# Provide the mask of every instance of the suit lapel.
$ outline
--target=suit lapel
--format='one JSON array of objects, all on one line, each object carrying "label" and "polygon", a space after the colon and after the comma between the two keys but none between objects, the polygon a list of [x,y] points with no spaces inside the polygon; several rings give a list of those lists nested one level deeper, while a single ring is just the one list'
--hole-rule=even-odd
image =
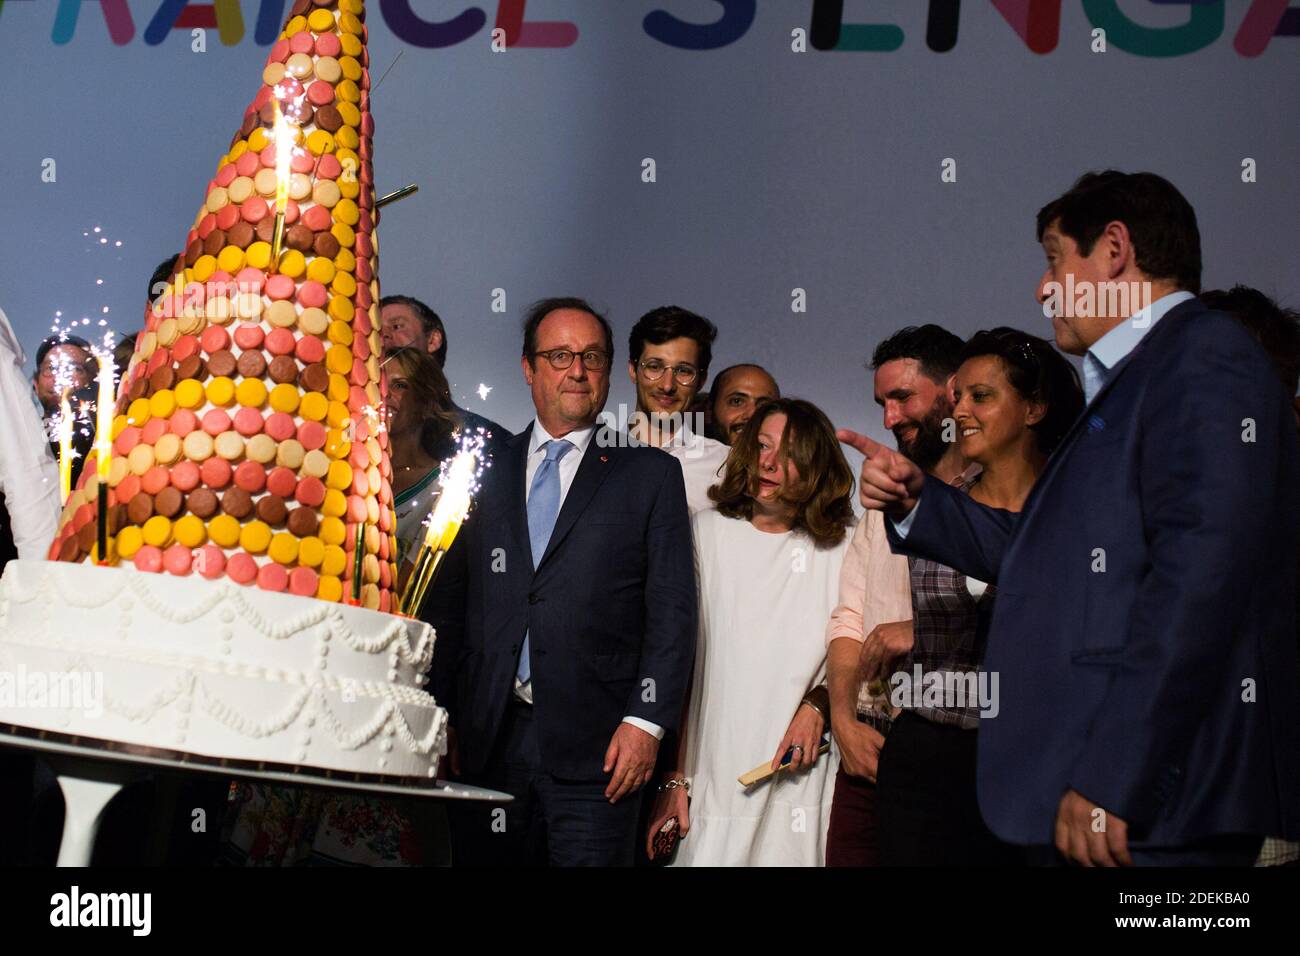
[{"label": "suit lapel", "polygon": [[545,551],[537,567],[543,566],[574,526],[613,466],[611,458],[615,450],[610,431],[602,426],[598,426],[590,441],[563,503]]}]

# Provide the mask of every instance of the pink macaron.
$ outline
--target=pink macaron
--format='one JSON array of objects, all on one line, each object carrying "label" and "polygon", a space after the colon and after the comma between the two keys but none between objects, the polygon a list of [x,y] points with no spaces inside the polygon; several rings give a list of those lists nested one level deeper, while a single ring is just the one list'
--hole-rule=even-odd
[{"label": "pink macaron", "polygon": [[211,579],[219,578],[225,570],[226,562],[224,553],[217,545],[208,544],[199,549],[197,566],[201,575],[206,578]]},{"label": "pink macaron", "polygon": [[149,545],[143,545],[136,553],[133,560],[136,569],[142,572],[157,573],[162,570],[162,553],[159,548]]},{"label": "pink macaron", "polygon": [[210,489],[217,490],[225,488],[231,482],[232,472],[230,464],[225,459],[215,456],[211,456],[200,465],[200,474],[204,484]]},{"label": "pink macaron", "polygon": [[327,437],[327,429],[319,422],[307,420],[302,422],[297,429],[297,439],[306,451],[318,450],[324,447]]},{"label": "pink macaron", "polygon": [[[200,350],[200,342],[197,336],[191,335],[186,335],[177,340],[172,348],[172,358],[177,364],[194,355]],[[197,303],[199,299],[207,297],[201,293],[195,295],[193,300]],[[202,285],[197,288],[202,290]]]},{"label": "pink macaron", "polygon": [[293,354],[296,346],[296,341],[292,331],[286,328],[275,328],[266,335],[265,344],[267,351],[276,356]]},{"label": "pink macaron", "polygon": [[197,417],[194,412],[189,409],[175,409],[169,421],[170,431],[182,439],[197,427]]},{"label": "pink macaron", "polygon": [[140,442],[150,445],[155,444],[162,435],[166,432],[168,424],[167,419],[155,418],[151,418],[142,428],[140,432]]},{"label": "pink macaron", "polygon": [[268,474],[266,480],[266,487],[269,492],[279,497],[287,499],[294,496],[298,481],[296,473],[292,470],[283,466],[279,466],[272,469]]},{"label": "pink macaron", "polygon": [[165,569],[168,573],[179,576],[185,576],[190,574],[192,569],[193,555],[190,549],[180,544],[176,544],[167,548],[162,555],[162,562]]},{"label": "pink macaron", "polygon": [[212,408],[202,416],[202,428],[208,434],[215,437],[230,430],[232,424],[229,414],[220,408]]},{"label": "pink macaron", "polygon": [[170,472],[165,466],[155,465],[147,470],[141,478],[141,490],[151,495],[156,495],[170,483]]},{"label": "pink macaron", "polygon": [[289,575],[284,567],[274,562],[268,562],[259,568],[256,579],[258,587],[264,590],[278,592],[286,591],[289,581]]},{"label": "pink macaron", "polygon": [[302,223],[317,232],[329,230],[332,224],[332,219],[329,209],[319,205],[315,205],[302,212]]},{"label": "pink macaron", "polygon": [[234,479],[237,486],[250,494],[256,494],[264,489],[266,481],[266,470],[264,466],[257,462],[247,460],[242,462],[235,468]]},{"label": "pink macaron", "polygon": [[[320,282],[313,280],[303,282],[299,289],[299,302],[305,307],[323,308],[328,300],[328,294],[325,286]],[[313,207],[314,210],[323,207]]]},{"label": "pink macaron", "polygon": [[170,480],[172,485],[182,492],[188,492],[197,487],[201,479],[199,466],[194,462],[187,460],[181,460],[171,467]]},{"label": "pink macaron", "polygon": [[325,486],[319,479],[313,476],[307,476],[299,481],[295,493],[295,499],[298,503],[308,507],[318,507],[323,503],[325,496]]},{"label": "pink macaron", "polygon": [[113,453],[124,458],[141,440],[141,428],[134,426],[128,426],[122,430],[113,442]]},{"label": "pink macaron", "polygon": [[289,590],[296,595],[308,597],[314,597],[317,591],[319,579],[317,572],[310,568],[304,567],[297,567],[289,575]]},{"label": "pink macaron", "polygon": [[234,427],[239,434],[245,437],[250,437],[262,432],[264,421],[260,412],[256,408],[244,407],[239,410],[234,417]]},{"label": "pink macaron", "polygon": [[325,355],[325,348],[323,342],[315,335],[303,335],[297,342],[295,346],[295,356],[305,365],[310,365],[322,361]]},{"label": "pink macaron", "polygon": [[226,330],[222,326],[212,325],[204,329],[200,337],[199,342],[204,352],[210,355],[229,347],[230,337]]},{"label": "pink macaron", "polygon": [[266,295],[273,300],[286,300],[291,298],[296,290],[296,284],[293,278],[279,273],[269,276],[266,285]]},{"label": "pink macaron", "polygon": [[[233,338],[236,345],[242,350],[250,350],[260,348],[265,337],[265,332],[258,323],[242,323],[235,329]],[[278,275],[271,278],[283,278]]]},{"label": "pink macaron", "polygon": [[251,555],[241,551],[231,556],[226,563],[226,573],[229,578],[239,584],[244,585],[252,583],[257,577],[258,573],[257,563]]},{"label": "pink macaron", "polygon": [[294,436],[296,429],[294,418],[289,414],[282,412],[274,412],[265,419],[264,429],[267,435],[277,441],[283,441]]}]

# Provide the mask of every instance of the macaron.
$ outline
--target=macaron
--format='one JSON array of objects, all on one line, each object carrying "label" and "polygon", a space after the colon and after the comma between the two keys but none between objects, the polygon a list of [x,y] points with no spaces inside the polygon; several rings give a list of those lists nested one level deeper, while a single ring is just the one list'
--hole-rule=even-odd
[{"label": "macaron", "polygon": [[200,517],[192,513],[181,516],[173,525],[173,534],[178,544],[191,549],[203,544],[207,536],[206,528]]},{"label": "macaron", "polygon": [[250,461],[262,464],[267,464],[275,459],[278,445],[276,441],[266,434],[261,434],[250,437],[244,446],[244,454]]},{"label": "macaron", "polygon": [[255,378],[244,378],[238,385],[236,389],[236,401],[240,406],[257,409],[262,407],[267,402],[267,390],[260,377]]},{"label": "macaron", "polygon": [[256,561],[248,553],[240,552],[231,556],[226,563],[226,576],[240,585],[250,584],[257,578],[258,570]]},{"label": "macaron", "polygon": [[[198,418],[189,408],[181,408],[174,412],[169,422],[169,430],[182,440],[198,427]],[[203,396],[202,387],[196,382],[182,382],[177,390],[179,396],[186,385],[194,385],[198,390],[200,400],[195,405],[201,404]]]},{"label": "macaron", "polygon": [[278,384],[271,390],[269,400],[272,408],[277,412],[288,414],[295,412],[298,407],[301,393],[296,386],[287,384]]},{"label": "macaron", "polygon": [[[236,345],[242,350],[259,349],[263,342],[265,333],[261,326],[255,323],[242,323],[235,328],[233,337]],[[237,366],[237,359],[231,367],[229,371],[223,371],[219,374],[231,374]],[[209,369],[211,370],[213,362],[209,359]],[[225,366],[224,360],[221,366],[224,370]]]},{"label": "macaron", "polygon": [[[181,361],[177,367],[175,375],[178,381],[175,389],[177,404],[182,407],[194,408],[201,401],[203,393],[201,387],[197,389],[193,387],[206,377],[206,364],[198,354],[192,354]],[[185,385],[185,380],[199,380],[193,382],[183,398],[181,392],[181,386]]]},{"label": "macaron", "polygon": [[[265,487],[266,477],[266,469],[262,464],[251,461],[244,461],[234,469],[234,478],[236,486],[247,494],[259,493]],[[236,515],[237,518],[243,515]]]},{"label": "macaron", "polygon": [[296,308],[291,301],[274,301],[264,311],[264,319],[278,330],[286,330],[293,327],[297,322],[298,317]]},{"label": "macaron", "polygon": [[273,494],[282,498],[293,498],[297,484],[297,477],[293,469],[282,466],[271,469],[267,476],[266,483],[267,490]]},{"label": "macaron", "polygon": [[257,518],[272,527],[279,527],[284,525],[287,517],[287,510],[284,499],[274,494],[267,494],[259,498],[255,506],[255,511]]},{"label": "macaron", "polygon": [[207,457],[200,466],[200,473],[204,486],[216,490],[224,489],[230,482],[232,477],[232,468],[228,461],[219,457]]},{"label": "macaron", "polygon": [[309,567],[300,566],[292,570],[288,576],[290,592],[296,595],[307,597],[315,596],[319,585],[319,575]]},{"label": "macaron", "polygon": [[230,461],[235,461],[242,457],[244,453],[245,443],[244,438],[234,431],[227,431],[217,436],[214,441],[214,449],[218,457]]},{"label": "macaron", "polygon": [[140,490],[140,477],[128,473],[118,484],[115,488],[114,492],[118,502],[124,504],[129,502]]},{"label": "macaron", "polygon": [[258,520],[253,520],[244,525],[240,533],[240,545],[244,550],[254,554],[260,554],[266,551],[272,538],[272,532],[269,526]]},{"label": "macaron", "polygon": [[[304,332],[312,336],[318,336],[324,334],[328,326],[329,318],[326,312],[318,308],[309,308],[303,310],[298,319],[299,328]],[[320,355],[315,358],[304,358],[300,352],[298,357],[306,362],[319,361],[323,356],[323,346]]]},{"label": "macaron", "polygon": [[287,589],[289,581],[289,575],[285,568],[278,564],[269,562],[259,568],[257,576],[257,584],[259,588],[269,591],[281,592]]},{"label": "macaron", "polygon": [[327,575],[340,575],[349,565],[348,556],[342,548],[336,545],[327,544],[324,550],[324,554],[321,566],[321,573]]},{"label": "macaron", "polygon": [[141,492],[133,495],[128,503],[128,519],[132,525],[141,526],[153,516],[153,499],[151,495]]},{"label": "macaron", "polygon": [[326,453],[319,450],[307,451],[302,462],[301,469],[304,474],[316,478],[323,478],[328,472],[330,458]]},{"label": "macaron", "polygon": [[195,489],[187,495],[187,508],[191,513],[188,517],[195,517],[206,520],[216,514],[219,504],[217,497],[213,491],[206,487],[200,487]]},{"label": "macaron", "polygon": [[247,491],[241,488],[232,486],[226,489],[221,498],[221,510],[227,516],[240,522],[251,513],[253,508],[251,496]]},{"label": "macaron", "polygon": [[295,471],[302,466],[305,455],[304,447],[295,439],[291,438],[283,441],[278,444],[276,456],[276,464]]},{"label": "macaron", "polygon": [[204,578],[215,579],[221,577],[225,570],[226,562],[224,552],[217,546],[209,544],[199,549],[195,557],[195,567]]},{"label": "macaron", "polygon": [[265,374],[267,365],[266,359],[261,349],[245,349],[237,358],[237,370],[240,376],[246,379],[254,378],[259,379]]},{"label": "macaron", "polygon": [[183,492],[189,492],[198,487],[201,479],[200,467],[195,463],[188,460],[181,460],[172,465],[170,472],[170,481],[173,486]]},{"label": "macaron", "polygon": [[287,413],[277,411],[266,417],[264,429],[266,434],[276,441],[288,439],[294,435],[296,428],[294,418]]},{"label": "macaron", "polygon": [[[323,393],[329,387],[330,379],[330,373],[323,363],[317,360],[303,369],[298,378],[299,385],[309,393]],[[299,353],[303,351],[303,343],[312,342],[316,343],[315,351],[319,351],[323,357],[323,347],[318,339],[311,337],[305,337],[299,341]],[[299,358],[307,363],[308,358],[300,354]]]},{"label": "macaron", "polygon": [[235,414],[233,422],[235,430],[244,437],[250,437],[258,434],[262,431],[264,422],[263,416],[256,408],[243,407]]},{"label": "macaron", "polygon": [[220,408],[214,408],[206,412],[201,419],[202,430],[209,435],[215,437],[230,430],[232,423],[229,414]]},{"label": "macaron", "polygon": [[298,366],[293,357],[286,355],[280,355],[273,358],[268,368],[268,377],[277,384],[296,384],[298,377]]},{"label": "macaron", "polygon": [[292,332],[287,328],[274,328],[266,337],[265,344],[267,351],[275,356],[292,355],[295,351],[297,340]]},{"label": "macaron", "polygon": [[180,544],[175,544],[163,551],[162,560],[163,566],[166,571],[174,575],[183,576],[190,574],[193,560],[193,555],[191,549]]},{"label": "macaron", "polygon": [[[160,572],[162,568],[162,552],[158,547],[150,545],[142,545],[134,554],[134,567],[141,572],[156,573]],[[124,555],[119,543],[119,553]]]},{"label": "macaron", "polygon": [[[286,523],[289,531],[297,536],[305,542],[308,538],[316,535],[320,524],[314,511],[309,508],[297,508],[289,511]],[[338,528],[342,528],[341,521]],[[340,529],[339,534],[344,533]]]},{"label": "macaron", "polygon": [[[292,299],[297,286],[292,278],[281,273],[277,273],[267,278],[266,293],[270,299],[280,301]],[[301,225],[295,225],[293,229],[302,229],[309,233],[312,231]]]},{"label": "macaron", "polygon": [[159,491],[154,499],[154,504],[156,515],[169,519],[175,519],[185,508],[185,497],[181,491],[173,486],[168,486]]},{"label": "macaron", "polygon": [[300,480],[295,492],[295,499],[299,504],[309,507],[318,507],[324,501],[325,493],[325,487],[318,477],[308,476]]},{"label": "macaron", "polygon": [[[322,449],[325,443],[327,433],[325,427],[318,421],[306,420],[299,425],[297,431],[297,440],[307,452]],[[306,408],[308,404],[307,399],[318,393],[310,393],[304,397],[302,408]]]},{"label": "macaron", "polygon": [[156,514],[146,521],[142,529],[145,544],[161,548],[171,541],[171,532],[172,524],[169,518]]}]

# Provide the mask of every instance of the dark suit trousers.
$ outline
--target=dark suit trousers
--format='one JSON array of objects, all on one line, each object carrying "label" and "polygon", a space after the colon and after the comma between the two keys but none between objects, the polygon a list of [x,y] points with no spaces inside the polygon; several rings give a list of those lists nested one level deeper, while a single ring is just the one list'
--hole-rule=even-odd
[{"label": "dark suit trousers", "polygon": [[484,773],[464,782],[510,793],[516,798],[509,804],[450,804],[454,866],[632,866],[641,796],[640,790],[612,805],[603,794],[608,781],[571,781],[558,779],[542,767],[532,706],[512,700],[495,750]]},{"label": "dark suit trousers", "polygon": [[875,783],[848,775],[841,765],[837,773],[827,836],[825,862],[827,867],[872,867],[880,865],[877,811],[877,788]]},{"label": "dark suit trousers", "polygon": [[980,816],[976,792],[976,731],[941,725],[906,711],[894,722],[880,755],[878,774],[878,810],[882,866],[1013,866],[1026,864],[1021,848],[997,840]]}]

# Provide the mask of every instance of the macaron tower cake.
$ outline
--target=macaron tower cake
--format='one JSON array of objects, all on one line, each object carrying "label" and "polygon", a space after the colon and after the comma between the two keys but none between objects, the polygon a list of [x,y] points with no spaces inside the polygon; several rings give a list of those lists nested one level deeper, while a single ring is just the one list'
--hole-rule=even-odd
[{"label": "macaron tower cake", "polygon": [[[169,289],[149,306],[115,405],[108,468],[89,461],[67,502],[48,557],[59,564],[12,562],[0,590],[0,657],[62,649],[60,660],[37,653],[53,670],[83,661],[119,680],[114,735],[64,722],[65,731],[216,755],[404,775],[431,775],[443,746],[444,714],[421,689],[434,641],[429,627],[397,616],[395,523],[383,410],[367,39],[364,0],[294,0],[283,32],[271,48],[255,95],[205,191]],[[108,548],[103,562],[96,543],[100,473],[106,470]],[[0,700],[0,724],[33,725],[32,713],[7,714]],[[295,691],[269,709],[266,682]],[[188,694],[191,707],[166,719],[156,713]],[[205,706],[214,729],[201,732],[191,714]],[[146,658],[163,684],[139,678]],[[324,709],[330,733],[310,728]],[[242,712],[262,705],[260,718]]]}]

